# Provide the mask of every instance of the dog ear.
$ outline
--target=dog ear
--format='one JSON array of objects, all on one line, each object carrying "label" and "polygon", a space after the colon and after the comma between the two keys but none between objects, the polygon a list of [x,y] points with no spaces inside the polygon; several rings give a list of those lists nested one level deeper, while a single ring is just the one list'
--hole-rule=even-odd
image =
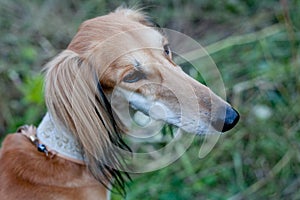
[{"label": "dog ear", "polygon": [[124,191],[124,175],[119,172],[124,163],[119,154],[120,149],[127,149],[126,145],[123,141],[120,135],[121,131],[114,118],[110,104],[103,91],[95,69],[83,58],[73,51],[65,50],[46,65],[45,94],[45,98],[48,109],[54,121],[54,123],[67,129],[78,141],[81,146],[84,159],[90,171],[97,180],[105,185],[111,184],[120,188],[119,192]]},{"label": "dog ear", "polygon": [[[83,99],[81,93],[77,92],[79,85],[75,86],[76,78],[78,83],[82,82],[81,78],[78,73],[83,63],[78,54],[72,51],[65,50],[47,64],[45,68],[46,72],[45,81],[45,99],[48,110],[52,116],[53,119],[57,125],[63,125],[67,129],[74,134],[76,134],[77,130],[75,122],[75,112],[79,109],[79,105]],[[85,92],[86,90],[81,91]]]}]

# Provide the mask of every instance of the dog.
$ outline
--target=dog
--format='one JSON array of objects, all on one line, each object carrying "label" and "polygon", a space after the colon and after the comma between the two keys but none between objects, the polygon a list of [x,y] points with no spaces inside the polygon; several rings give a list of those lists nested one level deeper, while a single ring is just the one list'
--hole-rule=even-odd
[{"label": "dog", "polygon": [[48,111],[37,129],[33,126],[21,126],[16,133],[7,135],[3,142],[0,154],[0,200],[13,200],[17,199],[28,200],[41,199],[45,200],[56,199],[72,200],[83,199],[89,200],[98,199],[109,199],[109,194],[112,187],[118,188],[120,193],[125,194],[125,182],[130,179],[128,173],[121,172],[126,164],[121,155],[121,151],[131,151],[123,139],[123,135],[130,132],[127,126],[126,117],[122,116],[122,108],[127,106],[152,118],[175,126],[187,132],[195,134],[203,134],[209,126],[219,132],[228,131],[236,125],[239,120],[239,113],[204,85],[185,74],[181,68],[174,63],[167,38],[162,29],[145,14],[138,10],[119,8],[115,12],[88,20],[81,24],[78,31],[66,49],[50,61],[46,66],[44,92]]}]

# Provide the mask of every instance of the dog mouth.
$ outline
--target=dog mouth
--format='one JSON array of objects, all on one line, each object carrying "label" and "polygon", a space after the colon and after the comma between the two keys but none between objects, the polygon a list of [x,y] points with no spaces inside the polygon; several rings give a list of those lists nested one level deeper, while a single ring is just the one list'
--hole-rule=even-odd
[{"label": "dog mouth", "polygon": [[158,125],[163,126],[162,124],[169,125],[175,128],[179,128],[185,132],[200,135],[214,133],[226,132],[232,128],[236,125],[239,119],[239,115],[234,109],[229,106],[222,107],[218,109],[217,115],[220,116],[218,119],[214,120],[209,119],[210,117],[200,112],[192,111],[192,113],[180,111],[180,108],[174,110],[179,110],[179,111],[175,111],[167,106],[162,102],[157,100],[150,99],[140,94],[122,89],[120,89],[121,95],[128,103],[130,116],[126,115],[126,117],[122,119],[127,122],[129,117],[140,127],[145,128],[149,127],[149,132],[151,132],[151,128],[155,129]]},{"label": "dog mouth", "polygon": [[176,136],[180,128],[177,126],[160,119],[155,119],[148,114],[150,113],[145,113],[139,110],[134,106],[129,106],[129,113],[131,120],[130,133],[126,134],[131,136],[140,141],[142,141],[146,138],[149,143],[149,139],[151,141],[156,141],[161,142],[162,137],[168,135],[172,137]]},{"label": "dog mouth", "polygon": [[[131,101],[130,106],[132,111],[132,115],[135,122],[136,123],[141,126],[147,126],[147,124],[155,123],[165,124],[162,126],[167,126],[174,130],[180,129],[186,132],[199,135],[204,134],[206,134],[209,128],[209,126],[205,124],[200,120],[190,119],[190,118],[179,115],[171,111],[170,109],[160,102],[154,102],[149,106],[148,107],[145,103],[140,107],[139,108],[140,104],[136,104],[136,102],[132,103]],[[144,108],[147,107],[146,109]]]},{"label": "dog mouth", "polygon": [[149,138],[149,135],[152,136],[162,131],[168,125],[168,129],[177,130],[180,126],[180,115],[177,115],[161,102],[155,101],[145,97],[140,94],[120,88],[113,91],[115,92],[111,96],[111,103],[116,113],[124,126],[127,127],[127,130],[130,130],[128,134],[132,135],[136,138]]},{"label": "dog mouth", "polygon": [[134,98],[134,100],[130,100],[129,103],[130,107],[134,110],[143,114],[150,119],[159,121],[163,121],[168,124],[177,126],[180,122],[180,116],[178,116],[166,106],[162,103],[157,101],[148,101],[144,98],[140,97],[138,98]]},{"label": "dog mouth", "polygon": [[152,124],[149,122],[155,122],[159,124],[163,124],[166,126],[172,127],[171,130],[178,129],[178,128],[186,132],[199,135],[206,134],[210,127],[200,119],[192,119],[188,116],[185,116],[180,113],[179,114],[173,111],[167,106],[163,103],[159,101],[150,100],[146,98],[139,94],[132,93],[128,99],[129,105],[130,106],[133,118],[136,123],[145,127],[147,123]]}]

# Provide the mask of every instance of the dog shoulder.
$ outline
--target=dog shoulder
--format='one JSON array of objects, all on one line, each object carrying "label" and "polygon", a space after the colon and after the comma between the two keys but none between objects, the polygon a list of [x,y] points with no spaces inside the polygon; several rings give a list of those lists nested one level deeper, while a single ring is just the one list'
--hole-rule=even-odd
[{"label": "dog shoulder", "polygon": [[[31,150],[35,148],[26,137],[19,133],[12,133],[14,134],[9,134],[7,135],[2,143],[2,145],[0,153],[0,159],[7,159],[11,158],[3,155],[10,154],[16,154],[16,158],[18,154],[22,155]],[[2,162],[0,162],[1,164],[2,166]]]}]

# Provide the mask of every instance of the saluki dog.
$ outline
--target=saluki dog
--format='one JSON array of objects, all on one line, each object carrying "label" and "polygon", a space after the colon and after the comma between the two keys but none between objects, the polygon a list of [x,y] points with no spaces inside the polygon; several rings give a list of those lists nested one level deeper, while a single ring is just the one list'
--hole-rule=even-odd
[{"label": "saluki dog", "polygon": [[129,175],[121,170],[126,163],[122,157],[121,151],[131,151],[124,141],[123,135],[131,132],[124,120],[120,107],[129,107],[155,120],[159,120],[193,134],[203,134],[209,127],[219,132],[224,132],[234,127],[239,119],[239,114],[226,102],[212,92],[209,88],[190,77],[173,61],[172,54],[166,36],[160,27],[141,11],[123,8],[119,8],[115,12],[88,20],[81,24],[78,31],[66,49],[48,63],[45,68],[45,82],[44,87],[45,99],[48,111],[37,128],[33,126],[22,126],[13,134],[7,135],[2,144],[0,155],[0,200],[13,200],[17,199],[28,200],[40,199],[47,200],[53,199],[76,200],[109,199],[108,195],[111,188],[119,188],[120,193],[124,192],[125,182],[130,179]]}]

